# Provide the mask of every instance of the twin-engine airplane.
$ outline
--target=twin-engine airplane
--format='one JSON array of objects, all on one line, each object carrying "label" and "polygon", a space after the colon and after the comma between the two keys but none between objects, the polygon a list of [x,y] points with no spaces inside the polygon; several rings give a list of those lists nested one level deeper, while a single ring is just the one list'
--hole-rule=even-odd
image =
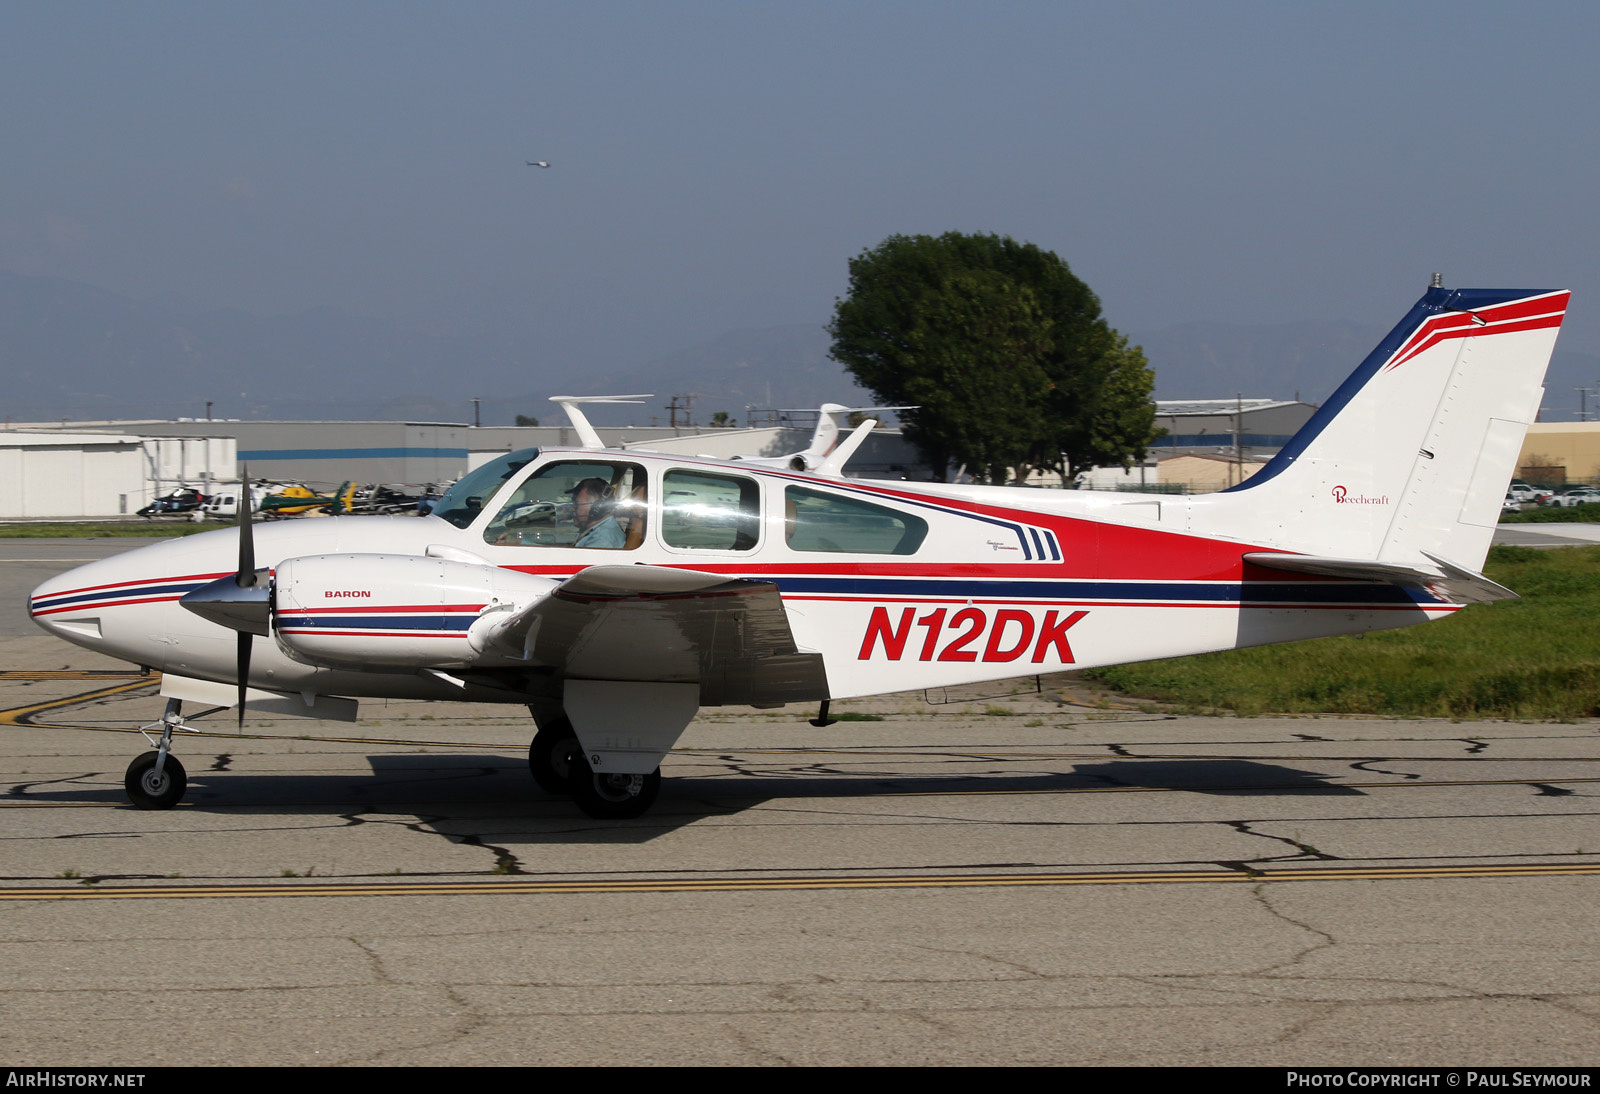
[{"label": "twin-engine airplane", "polygon": [[1272,461],[1240,486],[1208,496],[1157,496],[843,479],[836,449],[814,470],[601,449],[592,429],[578,432],[591,447],[516,451],[469,472],[425,519],[372,517],[223,529],[95,562],[42,584],[31,596],[31,615],[48,631],[93,650],[159,669],[168,709],[125,778],[134,805],[166,809],[182,798],[186,776],[170,749],[183,702],[289,709],[317,718],[354,718],[358,696],[526,703],[538,727],[529,755],[534,781],[597,817],[637,817],[658,795],[660,762],[702,705],[816,703],[851,697],[1404,626],[1449,616],[1465,603],[1514,596],[1479,572],[1563,316],[1567,292],[1431,289]]}]

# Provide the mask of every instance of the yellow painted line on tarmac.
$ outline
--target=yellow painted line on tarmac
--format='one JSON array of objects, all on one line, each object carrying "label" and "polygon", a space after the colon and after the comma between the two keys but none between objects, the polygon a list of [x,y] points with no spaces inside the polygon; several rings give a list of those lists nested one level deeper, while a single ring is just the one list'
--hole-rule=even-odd
[{"label": "yellow painted line on tarmac", "polygon": [[715,893],[1033,887],[1099,885],[1468,879],[1600,876],[1600,862],[1529,864],[1485,864],[1462,866],[1321,867],[1300,869],[1240,869],[1057,873],[831,876],[587,879],[341,883],[281,883],[214,885],[80,885],[73,887],[0,888],[0,901],[143,899],[252,899],[276,897],[415,897],[655,893]]},{"label": "yellow painted line on tarmac", "polygon": [[140,678],[148,680],[159,680],[159,676],[133,669],[125,670],[0,670],[0,681],[9,680],[25,680],[29,681],[52,680],[77,680],[126,679]]},{"label": "yellow painted line on tarmac", "polygon": [[[31,720],[33,716],[53,710],[74,706],[160,684],[160,674],[150,675],[131,673],[105,674],[114,679],[128,679],[132,682],[20,707],[0,711],[0,725],[13,725],[44,729],[65,729],[97,732],[138,733],[138,726],[96,726],[60,723],[39,723]],[[489,742],[466,742],[279,733],[249,733],[234,731],[210,731],[186,724],[182,738],[281,740],[371,745],[520,750],[523,745]],[[57,675],[30,675],[25,678],[13,673],[10,678],[45,679],[92,679],[96,677],[64,673]],[[0,671],[0,680],[7,675]]]},{"label": "yellow painted line on tarmac", "polygon": [[87,703],[125,693],[154,686],[159,683],[159,678],[142,677],[132,682],[120,684],[68,697],[55,699],[7,710],[0,712],[0,725],[29,725],[27,719],[32,715],[59,708]]}]

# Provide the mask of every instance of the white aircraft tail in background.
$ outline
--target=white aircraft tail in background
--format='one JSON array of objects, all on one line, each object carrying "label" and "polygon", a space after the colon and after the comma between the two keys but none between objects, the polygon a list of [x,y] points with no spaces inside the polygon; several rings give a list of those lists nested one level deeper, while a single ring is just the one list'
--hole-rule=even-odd
[{"label": "white aircraft tail in background", "polygon": [[856,412],[893,411],[917,409],[909,406],[850,407],[834,403],[823,403],[818,410],[818,419],[811,438],[806,448],[786,456],[772,457],[742,456],[734,458],[745,464],[810,473],[833,478],[842,477],[844,466],[879,422],[874,419],[865,419],[840,440],[845,417]]}]

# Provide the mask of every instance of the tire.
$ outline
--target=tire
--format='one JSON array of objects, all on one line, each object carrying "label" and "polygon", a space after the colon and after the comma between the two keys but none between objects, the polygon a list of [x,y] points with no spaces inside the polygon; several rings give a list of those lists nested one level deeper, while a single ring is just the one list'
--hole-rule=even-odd
[{"label": "tire", "polygon": [[529,747],[529,764],[532,777],[541,790],[553,795],[564,796],[570,793],[569,783],[573,760],[580,752],[580,745],[569,723],[561,720],[539,730]]},{"label": "tire", "polygon": [[659,792],[661,777],[659,768],[646,775],[595,774],[581,751],[574,754],[568,789],[576,804],[589,817],[604,820],[629,819],[641,816],[651,808]]},{"label": "tire", "polygon": [[186,774],[182,765],[174,755],[168,754],[159,777],[154,773],[158,752],[152,751],[136,757],[126,770],[124,786],[127,797],[136,808],[147,810],[170,809],[182,799],[186,790]]}]

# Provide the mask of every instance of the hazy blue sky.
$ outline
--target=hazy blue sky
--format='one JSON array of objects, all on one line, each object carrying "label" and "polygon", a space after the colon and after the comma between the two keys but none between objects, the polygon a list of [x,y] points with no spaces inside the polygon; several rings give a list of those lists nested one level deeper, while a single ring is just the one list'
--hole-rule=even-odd
[{"label": "hazy blue sky", "polygon": [[1600,194],[1600,7],[1591,3],[899,3],[169,3],[9,2],[0,5],[0,266],[186,306],[284,313],[318,306],[514,334],[554,361],[623,369],[736,328],[826,321],[852,255],[893,233],[994,230],[1056,250],[1101,296],[1112,324],[1138,330],[1198,319],[1255,323],[1322,317],[1392,324],[1440,269],[1450,284],[1575,289],[1563,347],[1600,353],[1596,207]]}]

